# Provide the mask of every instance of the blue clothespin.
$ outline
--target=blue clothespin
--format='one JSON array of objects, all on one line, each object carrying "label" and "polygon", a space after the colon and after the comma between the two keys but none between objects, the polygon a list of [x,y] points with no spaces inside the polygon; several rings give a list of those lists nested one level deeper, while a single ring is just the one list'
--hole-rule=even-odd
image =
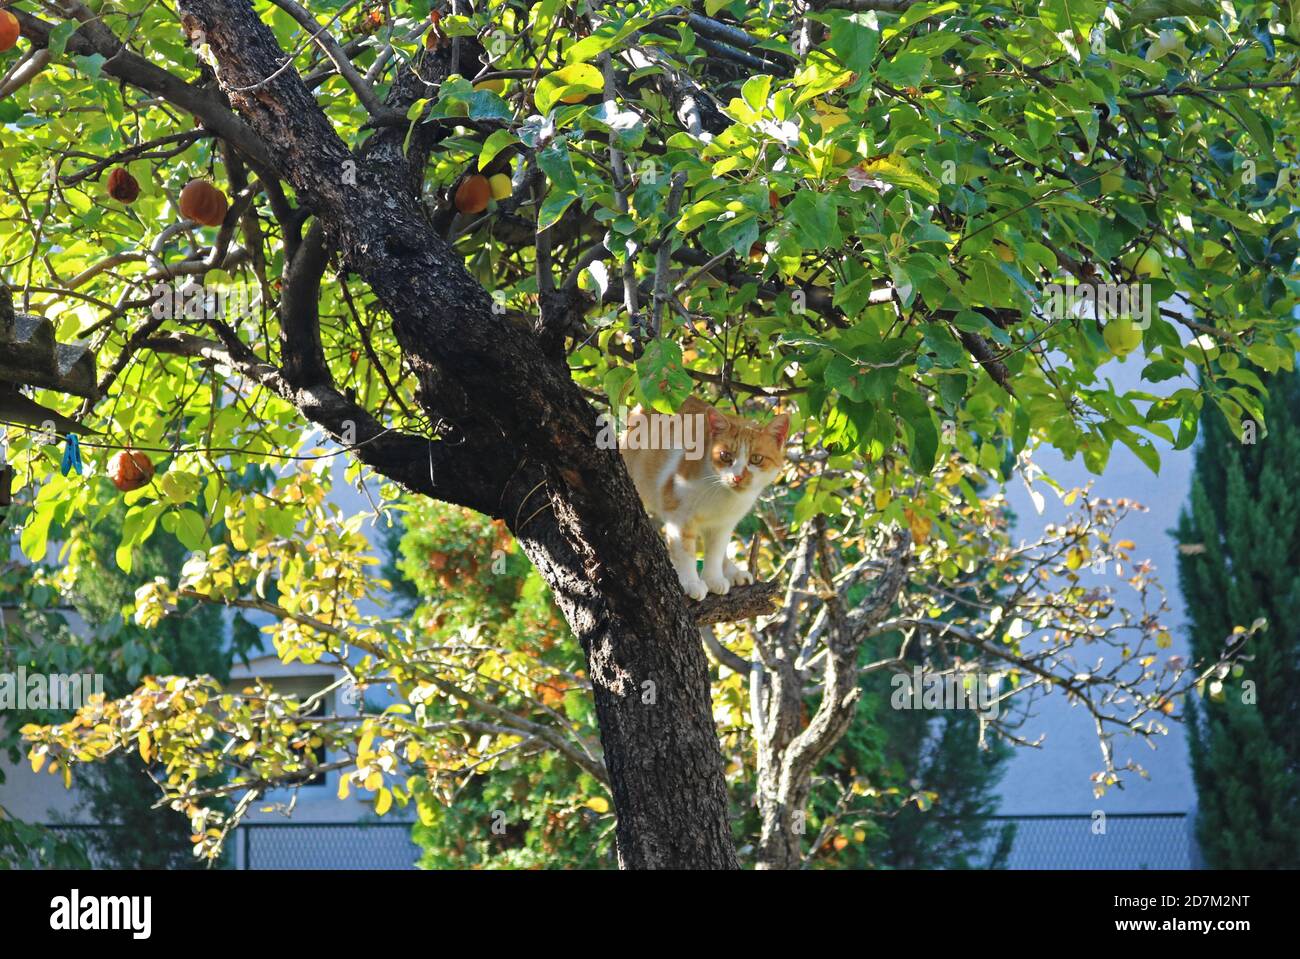
[{"label": "blue clothespin", "polygon": [[75,471],[78,475],[82,475],[83,466],[77,434],[69,433],[66,437],[66,443],[61,468],[62,475],[66,476],[71,471]]}]

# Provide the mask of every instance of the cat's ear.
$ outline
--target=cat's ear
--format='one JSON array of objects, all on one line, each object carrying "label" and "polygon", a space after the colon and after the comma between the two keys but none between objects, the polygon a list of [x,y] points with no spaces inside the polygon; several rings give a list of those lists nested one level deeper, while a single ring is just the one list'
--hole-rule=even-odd
[{"label": "cat's ear", "polygon": [[789,433],[790,422],[790,418],[788,414],[781,414],[776,417],[768,424],[767,429],[770,433],[780,445],[784,446]]},{"label": "cat's ear", "polygon": [[728,422],[724,414],[710,406],[706,411],[708,426],[713,433],[719,433],[725,431],[728,427]]}]

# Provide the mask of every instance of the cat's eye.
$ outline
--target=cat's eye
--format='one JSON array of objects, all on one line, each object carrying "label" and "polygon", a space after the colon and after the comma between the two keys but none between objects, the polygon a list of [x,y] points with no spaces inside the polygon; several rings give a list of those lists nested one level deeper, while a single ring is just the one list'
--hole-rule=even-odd
[{"label": "cat's eye", "polygon": [[721,462],[725,464],[730,464],[734,458],[732,453],[726,450],[719,451],[718,457]]},{"label": "cat's eye", "polygon": [[749,464],[755,467],[761,467],[764,463],[764,457],[757,454],[755,454],[750,457]]}]

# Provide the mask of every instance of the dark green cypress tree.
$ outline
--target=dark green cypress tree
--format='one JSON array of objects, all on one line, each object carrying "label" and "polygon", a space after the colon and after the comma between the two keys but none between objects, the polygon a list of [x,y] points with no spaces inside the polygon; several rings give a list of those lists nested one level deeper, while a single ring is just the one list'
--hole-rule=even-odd
[{"label": "dark green cypress tree", "polygon": [[1269,624],[1248,639],[1240,667],[1224,680],[1221,695],[1190,702],[1189,740],[1199,808],[1197,834],[1206,863],[1213,868],[1300,868],[1300,394],[1300,374],[1274,376],[1265,410],[1266,427],[1249,425],[1240,439],[1216,409],[1202,416],[1203,439],[1197,453],[1191,497],[1178,525],[1180,583],[1188,614],[1193,660],[1218,656],[1236,626],[1249,627],[1260,616]]}]

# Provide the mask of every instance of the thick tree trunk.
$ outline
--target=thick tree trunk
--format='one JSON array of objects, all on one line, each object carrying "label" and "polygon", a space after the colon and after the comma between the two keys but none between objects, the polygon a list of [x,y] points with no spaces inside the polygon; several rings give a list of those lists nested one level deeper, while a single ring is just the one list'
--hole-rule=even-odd
[{"label": "thick tree trunk", "polygon": [[[728,820],[722,761],[712,717],[708,666],[692,620],[683,623],[672,603],[659,604],[636,587],[609,597],[590,584],[556,526],[516,529],[517,538],[549,584],[587,655],[606,766],[618,815],[618,861],[623,867],[728,868],[737,865]],[[638,582],[651,583],[653,566],[666,560],[666,552],[657,534],[629,546],[642,570]],[[640,606],[643,616],[631,619],[618,610],[623,600]]]},{"label": "thick tree trunk", "polygon": [[[404,151],[405,126],[378,132],[354,158],[292,70],[282,70],[284,53],[245,0],[183,0],[179,7],[191,35],[200,32],[215,55],[220,87],[262,141],[349,269],[364,277],[390,315],[407,364],[419,379],[419,402],[436,429],[424,443],[404,436],[403,447],[415,462],[377,453],[368,462],[411,487],[504,519],[550,586],[587,655],[604,750],[618,816],[619,863],[628,868],[735,868],[720,750],[713,725],[707,666],[695,624],[673,574],[662,542],[646,516],[616,452],[596,448],[596,415],[573,384],[563,363],[546,357],[534,337],[493,313],[490,295],[467,274],[457,256],[430,227],[408,185],[419,182],[410,165],[422,163],[422,129]],[[338,431],[337,411],[320,398],[331,384],[310,382],[312,375],[327,376],[318,363],[302,362],[293,364],[299,406],[319,423]]]}]

